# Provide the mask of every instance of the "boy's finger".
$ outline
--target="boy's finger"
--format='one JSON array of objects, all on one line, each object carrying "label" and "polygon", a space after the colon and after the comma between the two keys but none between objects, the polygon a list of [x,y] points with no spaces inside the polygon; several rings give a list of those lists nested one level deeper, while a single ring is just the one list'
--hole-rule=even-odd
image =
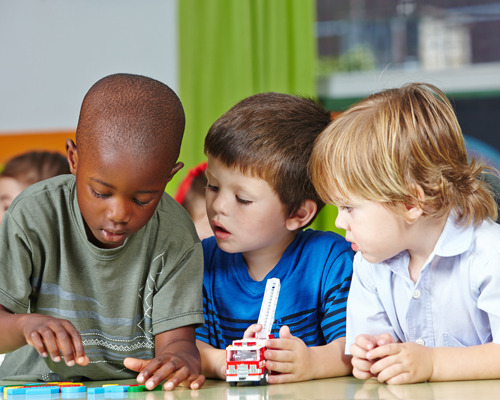
[{"label": "boy's finger", "polygon": [[386,333],[385,333],[381,335],[380,336],[377,342],[378,346],[383,345],[391,343],[395,343],[396,341],[390,334]]},{"label": "boy's finger", "polygon": [[[142,369],[137,377],[137,381],[140,383],[145,383],[146,387],[150,390],[157,386],[161,380],[156,380],[155,376],[158,370],[163,369],[162,365],[159,360],[153,359]],[[150,388],[148,385],[148,383],[153,386]],[[162,379],[169,375],[164,375]]]},{"label": "boy's finger", "polygon": [[43,357],[47,357],[49,353],[48,352],[43,342],[42,338],[38,332],[35,331],[31,333],[31,334],[27,339],[27,343],[35,348],[39,354]]},{"label": "boy's finger", "polygon": [[264,354],[265,359],[268,360],[280,362],[293,362],[294,360],[294,356],[293,352],[284,350],[276,351],[270,350],[266,350]]},{"label": "boy's finger", "polygon": [[293,372],[294,368],[294,364],[289,362],[282,362],[266,361],[266,369],[282,373],[289,373]]},{"label": "boy's finger", "polygon": [[203,375],[199,375],[191,382],[189,387],[194,390],[200,389],[204,384],[206,380],[206,377]]},{"label": "boy's finger", "polygon": [[78,357],[76,360],[77,364],[81,365],[82,366],[87,366],[90,362],[90,361],[87,355],[82,356],[84,357]]},{"label": "boy's finger", "polygon": [[294,341],[289,339],[270,339],[266,341],[266,347],[269,348],[283,350],[290,350],[294,349]]},{"label": "boy's finger", "polygon": [[55,363],[61,361],[61,356],[55,334],[51,329],[45,327],[40,333],[43,341],[47,350]]},{"label": "boy's finger", "polygon": [[356,338],[355,343],[362,348],[367,350],[371,350],[377,346],[377,342],[376,337],[375,337],[371,335],[358,335]]},{"label": "boy's finger", "polygon": [[75,354],[73,344],[73,339],[72,335],[68,331],[69,327],[68,327],[63,324],[54,329],[54,333],[56,334],[57,343],[61,353],[64,358],[65,362],[68,366],[73,366],[75,363]]},{"label": "boy's finger", "polygon": [[151,360],[145,360],[129,357],[128,357],[124,359],[124,366],[130,370],[138,372],[144,369]]},{"label": "boy's finger", "polygon": [[379,373],[378,374],[377,378],[379,382],[383,383],[397,376],[402,374],[404,372],[402,366],[402,364],[398,363],[390,365]]},{"label": "boy's finger", "polygon": [[287,383],[292,382],[296,382],[297,380],[295,376],[295,375],[286,373],[288,374],[270,375],[268,377],[268,383],[273,384]]},{"label": "boy's finger", "polygon": [[352,344],[350,348],[350,352],[353,357],[364,358],[365,360],[367,351],[356,344]]},{"label": "boy's finger", "polygon": [[74,361],[82,366],[85,362],[86,357],[84,348],[80,333],[74,326],[74,325],[68,322],[67,330],[71,336],[74,352]]},{"label": "boy's finger", "polygon": [[373,377],[374,376],[372,373],[364,371],[359,370],[355,368],[354,367],[352,372],[354,377],[355,377],[358,379],[360,379],[365,380]]},{"label": "boy's finger", "polygon": [[397,354],[400,350],[400,345],[399,347],[397,343],[390,343],[392,344],[387,344],[383,346],[381,346],[369,351],[366,354],[366,358],[369,359],[373,360],[378,358],[382,358],[387,356]]},{"label": "boy's finger", "polygon": [[254,338],[256,333],[261,331],[262,329],[262,325],[260,324],[252,324],[245,330],[243,338],[245,339],[250,338]]},{"label": "boy's finger", "polygon": [[293,337],[288,326],[285,325],[280,328],[280,332],[279,335],[280,339],[292,339]]},{"label": "boy's finger", "polygon": [[352,363],[353,367],[361,371],[370,372],[371,372],[371,369],[375,362],[357,358],[352,358]]},{"label": "boy's finger", "polygon": [[394,365],[399,364],[400,364],[399,360],[396,357],[392,356],[388,356],[390,357],[385,357],[381,359],[374,363],[373,364],[370,368],[370,372],[375,375],[378,374]]},{"label": "boy's finger", "polygon": [[[184,366],[177,370],[171,378],[167,380],[167,381],[163,386],[165,390],[172,390],[176,387],[181,383],[189,378],[191,374],[188,368]],[[165,375],[160,381],[161,383],[161,380],[165,379]]]}]

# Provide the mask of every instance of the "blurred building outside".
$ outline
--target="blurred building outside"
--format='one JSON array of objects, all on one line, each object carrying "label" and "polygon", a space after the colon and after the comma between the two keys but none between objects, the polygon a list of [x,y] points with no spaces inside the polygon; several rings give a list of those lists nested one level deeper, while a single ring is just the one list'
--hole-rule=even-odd
[{"label": "blurred building outside", "polygon": [[318,96],[326,107],[334,111],[343,111],[355,102],[375,92],[392,87],[398,87],[407,82],[418,81],[434,84],[448,95],[454,106],[471,154],[485,158],[500,168],[500,84],[500,2],[483,0],[317,0],[317,15],[316,32],[318,44],[317,85]]}]

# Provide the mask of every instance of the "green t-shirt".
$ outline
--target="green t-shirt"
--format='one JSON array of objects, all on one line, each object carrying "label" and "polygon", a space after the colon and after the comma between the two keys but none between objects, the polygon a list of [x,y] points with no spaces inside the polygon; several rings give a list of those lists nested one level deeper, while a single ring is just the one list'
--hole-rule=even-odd
[{"label": "green t-shirt", "polygon": [[76,196],[76,180],[71,174],[50,179],[31,186],[15,199],[5,215],[0,228],[0,304],[14,313],[38,313],[69,320],[81,334],[85,350],[90,360],[90,365],[67,367],[64,362],[54,363],[50,357],[42,358],[33,347],[27,345],[7,355],[0,369],[0,380],[29,380],[86,379],[99,380],[132,378],[138,374],[125,368],[122,361],[126,356],[147,359],[154,357],[154,335],[183,326],[203,324],[202,297],[203,258],[201,245],[192,222],[185,210],[165,192],[150,221],[139,231],[127,239],[123,245],[114,249],[100,249],[88,241]]}]

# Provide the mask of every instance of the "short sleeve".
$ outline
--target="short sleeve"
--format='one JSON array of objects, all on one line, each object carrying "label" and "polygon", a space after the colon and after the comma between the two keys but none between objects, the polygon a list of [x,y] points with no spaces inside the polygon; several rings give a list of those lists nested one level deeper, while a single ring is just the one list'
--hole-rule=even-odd
[{"label": "short sleeve", "polygon": [[[160,270],[159,285],[159,291],[154,295],[153,304],[153,333],[154,335],[177,328],[190,325],[194,325],[198,326],[204,323],[202,304],[203,257],[201,243],[197,242],[185,252],[176,264],[172,269],[163,268]],[[168,254],[164,254],[157,262],[166,263],[163,257],[168,258]]]},{"label": "short sleeve", "polygon": [[14,313],[24,313],[28,312],[30,299],[29,298],[32,292],[32,287],[30,279],[32,275],[32,254],[30,244],[26,236],[20,227],[14,219],[11,213],[7,212],[4,217],[0,229],[0,254],[2,255],[0,259],[0,303],[9,310]]},{"label": "short sleeve", "polygon": [[213,236],[202,241],[204,262],[203,293],[203,312],[205,323],[196,329],[196,339],[204,342],[216,348],[225,349],[225,345],[218,324],[214,307],[214,301],[210,283],[212,276],[210,275],[216,271],[212,270],[212,264],[218,244]]},{"label": "short sleeve", "polygon": [[349,248],[342,252],[332,261],[323,286],[325,290],[323,297],[323,302],[324,316],[321,322],[321,327],[326,343],[329,343],[337,339],[346,335],[346,307],[351,283],[353,267],[352,254]]},{"label": "short sleeve", "polygon": [[356,337],[361,334],[379,335],[383,333],[388,333],[397,339],[398,338],[392,326],[389,318],[380,300],[374,281],[371,276],[373,266],[362,259],[361,253],[357,253],[354,259],[354,268],[353,275],[349,297],[347,303],[347,323],[346,346],[346,354],[350,354],[350,346],[355,343]]}]

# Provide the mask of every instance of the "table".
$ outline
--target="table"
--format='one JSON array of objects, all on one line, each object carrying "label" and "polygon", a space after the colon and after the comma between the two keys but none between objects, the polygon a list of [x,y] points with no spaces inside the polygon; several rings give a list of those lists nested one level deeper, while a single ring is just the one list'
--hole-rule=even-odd
[{"label": "table", "polygon": [[[117,394],[95,395],[94,400],[110,400],[123,399],[146,400],[174,400],[178,399],[201,400],[256,400],[333,399],[353,399],[422,400],[430,399],[437,400],[472,400],[495,399],[500,397],[500,380],[425,383],[408,385],[393,386],[381,384],[374,380],[363,381],[350,377],[335,378],[287,384],[263,386],[245,386],[231,387],[226,382],[208,379],[203,388],[197,391],[193,391],[183,388],[178,388],[171,392],[161,391]],[[49,395],[35,396],[16,395],[13,400],[50,400],[55,398]],[[87,387],[101,386],[108,383],[127,384],[135,384],[134,380],[121,381],[85,382]],[[5,381],[0,384],[18,384],[19,382]]]}]

